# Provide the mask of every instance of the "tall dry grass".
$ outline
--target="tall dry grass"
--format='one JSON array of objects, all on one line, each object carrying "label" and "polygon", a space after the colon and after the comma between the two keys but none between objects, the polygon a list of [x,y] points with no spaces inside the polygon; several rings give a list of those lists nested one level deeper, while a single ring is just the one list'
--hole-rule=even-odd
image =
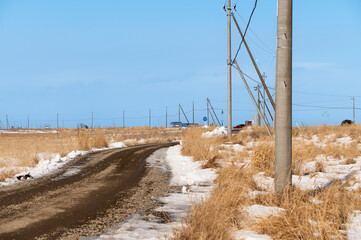
[{"label": "tall dry grass", "polygon": [[21,130],[11,130],[18,133],[0,133],[0,181],[13,176],[21,171],[20,167],[34,167],[39,161],[39,153],[48,154],[58,153],[62,156],[66,156],[70,152],[74,150],[89,150],[95,148],[107,147],[112,142],[123,141],[127,139],[132,139],[135,141],[127,142],[127,145],[139,144],[137,140],[144,139],[143,143],[158,142],[164,142],[179,139],[183,130],[179,129],[169,129],[141,127],[134,128],[80,129],[60,129],[58,133],[47,130],[40,130],[44,133],[27,133]]},{"label": "tall dry grass", "polygon": [[214,128],[206,128],[192,127],[186,130],[185,135],[182,140],[182,154],[186,156],[193,156],[194,160],[199,161],[205,161],[207,162],[205,167],[217,166],[217,161],[220,157],[219,150],[218,146],[226,141],[227,139],[226,137],[222,137],[206,138],[202,137],[202,134],[207,131],[212,131]]},{"label": "tall dry grass", "polygon": [[[274,140],[266,135],[265,131],[258,127],[254,127],[250,130],[242,131],[230,139],[232,143],[246,146],[243,152],[230,151],[226,152],[226,148],[216,148],[219,144],[229,142],[223,138],[202,140],[194,144],[194,140],[199,138],[200,130],[194,130],[187,132],[183,142],[183,154],[192,155],[198,160],[210,156],[210,149],[223,150],[212,153],[220,159],[233,158],[238,160],[237,165],[234,161],[230,161],[218,170],[219,174],[216,180],[217,185],[207,200],[193,207],[188,218],[182,228],[175,230],[174,239],[232,239],[232,230],[246,228],[262,234],[266,234],[275,239],[343,239],[347,238],[345,229],[351,213],[356,210],[361,210],[360,189],[354,190],[347,189],[351,184],[352,178],[345,182],[337,181],[325,189],[316,191],[305,191],[295,188],[291,188],[285,191],[283,195],[276,195],[271,188],[268,192],[261,191],[255,182],[253,177],[256,173],[263,172],[268,176],[273,177],[274,173]],[[355,164],[354,159],[361,155],[360,149],[361,127],[356,125],[346,127],[328,126],[293,128],[293,161],[292,172],[298,175],[311,174],[302,169],[303,164],[315,160],[317,156],[324,155],[327,162],[327,156],[340,159],[345,158],[345,164]],[[285,209],[282,214],[256,219],[246,213],[245,208],[254,204],[259,204],[271,207],[277,207]],[[352,137],[352,142],[348,144],[337,143],[335,139],[347,136]],[[315,171],[323,171],[322,162],[317,162]],[[314,136],[318,136],[319,142],[310,141]],[[251,197],[251,192],[257,192],[256,197]],[[249,146],[248,142],[257,142]]]}]

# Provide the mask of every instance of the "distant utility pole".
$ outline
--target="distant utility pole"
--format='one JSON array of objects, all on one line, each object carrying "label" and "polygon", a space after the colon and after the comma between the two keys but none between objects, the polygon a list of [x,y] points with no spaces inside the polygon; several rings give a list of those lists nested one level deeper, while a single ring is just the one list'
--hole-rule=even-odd
[{"label": "distant utility pole", "polygon": [[275,128],[275,184],[274,184],[276,193],[282,193],[284,189],[292,184],[291,167],[292,169],[292,11],[293,7],[292,0],[278,0],[277,37],[277,51],[276,74],[276,95]]},{"label": "distant utility pole", "polygon": [[191,103],[193,103],[192,106],[192,111],[193,113],[192,118],[192,122],[194,126],[194,101]]},{"label": "distant utility pole", "polygon": [[209,109],[208,98],[206,99],[207,105],[207,124],[209,127]]},{"label": "distant utility pole", "polygon": [[9,126],[8,115],[6,115],[6,129],[9,129]]},{"label": "distant utility pole", "polygon": [[166,116],[165,123],[165,127],[166,129],[168,125],[167,122],[167,106],[166,108]]},{"label": "distant utility pole", "polygon": [[180,107],[180,103],[178,108],[179,112],[178,110],[179,114],[177,115],[179,115],[178,120],[179,123],[180,121],[180,110],[181,112]]},{"label": "distant utility pole", "polygon": [[[266,99],[265,93],[265,89],[263,86],[263,115],[266,116],[265,111],[266,101],[265,97]],[[262,76],[264,80],[265,82],[266,80],[266,76],[264,72]],[[265,123],[264,124],[265,126]]]},{"label": "distant utility pole", "polygon": [[151,109],[149,109],[149,128],[151,128]]},{"label": "distant utility pole", "polygon": [[228,55],[227,68],[228,72],[227,81],[228,88],[227,89],[228,94],[227,105],[227,134],[229,138],[231,137],[232,133],[232,99],[231,80],[232,63],[231,48],[231,0],[228,0],[228,9],[227,7],[228,13],[227,15],[228,19]]},{"label": "distant utility pole", "polygon": [[355,124],[355,97],[353,96],[352,100],[353,98],[353,121]]},{"label": "distant utility pole", "polygon": [[123,128],[125,128],[125,111],[123,109]]},{"label": "distant utility pole", "polygon": [[59,114],[57,112],[57,130],[59,127]]},{"label": "distant utility pole", "polygon": [[[257,100],[257,105],[260,110],[260,84],[258,84],[255,88],[255,89],[257,92],[258,99]],[[261,113],[257,113],[257,120],[256,118],[257,123],[255,123],[259,126],[261,125],[260,114]]]},{"label": "distant utility pole", "polygon": [[93,130],[93,111],[91,114],[91,127]]},{"label": "distant utility pole", "polygon": [[28,117],[28,122],[27,120],[28,129],[30,129],[29,120],[29,114]]}]

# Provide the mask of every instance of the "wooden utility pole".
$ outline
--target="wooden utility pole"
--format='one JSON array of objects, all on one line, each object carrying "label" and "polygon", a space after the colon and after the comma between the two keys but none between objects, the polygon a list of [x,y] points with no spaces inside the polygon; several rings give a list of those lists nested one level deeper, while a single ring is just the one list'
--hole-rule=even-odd
[{"label": "wooden utility pole", "polygon": [[123,128],[125,128],[125,111],[123,109]]},{"label": "wooden utility pole", "polygon": [[192,113],[193,111],[192,118],[192,122],[194,126],[194,100],[192,103]]},{"label": "wooden utility pole", "polygon": [[[266,104],[265,97],[265,89],[263,86],[263,115],[266,116],[265,113],[265,108]],[[264,80],[265,82],[266,77],[265,73],[264,72],[262,76]]]},{"label": "wooden utility pole", "polygon": [[[261,117],[263,122],[266,123],[265,116],[263,115],[262,114],[260,109],[252,93],[251,89],[250,89],[242,71],[241,70],[236,60],[235,59],[234,64],[240,75],[250,96],[257,110]],[[273,136],[272,135],[269,125],[265,124],[266,129],[269,136]]]},{"label": "wooden utility pole", "polygon": [[353,121],[355,124],[355,97],[353,97]]},{"label": "wooden utility pole", "polygon": [[208,98],[206,99],[207,105],[207,124],[209,127],[209,107]]},{"label": "wooden utility pole", "polygon": [[[260,84],[258,84],[256,88],[257,94],[258,99],[257,100],[258,107],[260,110]],[[257,125],[259,126],[261,125],[260,114],[261,113],[257,113]]]},{"label": "wooden utility pole", "polygon": [[[213,111],[213,115],[214,115],[217,121],[219,128],[221,125],[221,124],[213,107],[209,99],[207,99],[210,107],[211,107],[211,110]],[[214,118],[212,116],[212,118],[214,122]],[[212,111],[211,113],[212,115]]]},{"label": "wooden utility pole", "polygon": [[179,103],[179,106],[188,124],[190,124],[190,123],[181,105]]},{"label": "wooden utility pole", "polygon": [[232,136],[232,88],[231,84],[232,84],[231,78],[232,70],[232,66],[231,45],[231,0],[228,0],[228,5],[227,9],[228,13],[227,12],[228,24],[228,52],[227,71],[228,75],[227,76],[227,91],[228,95],[227,104],[227,134],[229,138]]},{"label": "wooden utility pole", "polygon": [[276,74],[276,100],[275,123],[275,184],[274,184],[276,193],[282,193],[284,189],[292,184],[292,178],[291,174],[292,164],[292,9],[293,7],[292,0],[278,0],[277,34],[277,51]]},{"label": "wooden utility pole", "polygon": [[91,114],[91,126],[92,130],[94,125],[93,124],[93,111]]}]

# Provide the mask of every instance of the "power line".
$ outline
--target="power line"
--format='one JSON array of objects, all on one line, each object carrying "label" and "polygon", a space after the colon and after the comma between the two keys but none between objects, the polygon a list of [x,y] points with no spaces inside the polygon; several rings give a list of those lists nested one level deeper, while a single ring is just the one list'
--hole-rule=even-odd
[{"label": "power line", "polygon": [[[273,55],[275,55],[274,49],[273,51],[272,48],[270,48],[267,44],[262,41],[252,29],[253,28],[249,28],[249,29],[257,39],[260,43],[262,43],[264,47],[259,46],[251,37],[249,37],[258,47],[264,50],[266,50],[264,51]],[[236,15],[237,14],[244,23],[247,24],[247,23],[238,12],[235,8]]]}]

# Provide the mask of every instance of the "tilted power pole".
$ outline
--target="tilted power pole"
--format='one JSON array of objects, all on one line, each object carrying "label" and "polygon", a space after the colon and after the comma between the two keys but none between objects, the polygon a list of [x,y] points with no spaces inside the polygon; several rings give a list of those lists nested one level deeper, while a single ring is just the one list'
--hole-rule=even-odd
[{"label": "tilted power pole", "polygon": [[227,9],[228,13],[227,12],[228,22],[228,54],[227,69],[228,73],[227,80],[227,90],[228,94],[227,105],[227,134],[229,138],[232,136],[232,84],[231,78],[232,70],[232,65],[231,46],[231,0],[228,0],[228,5]]},{"label": "tilted power pole", "polygon": [[276,193],[282,193],[285,188],[286,187],[292,184],[292,175],[291,171],[292,167],[292,9],[293,7],[292,0],[278,0],[277,34],[277,52],[276,75],[276,89],[275,134],[275,184],[274,184]]},{"label": "tilted power pole", "polygon": [[209,109],[208,98],[206,99],[207,105],[207,124],[209,127]]}]

